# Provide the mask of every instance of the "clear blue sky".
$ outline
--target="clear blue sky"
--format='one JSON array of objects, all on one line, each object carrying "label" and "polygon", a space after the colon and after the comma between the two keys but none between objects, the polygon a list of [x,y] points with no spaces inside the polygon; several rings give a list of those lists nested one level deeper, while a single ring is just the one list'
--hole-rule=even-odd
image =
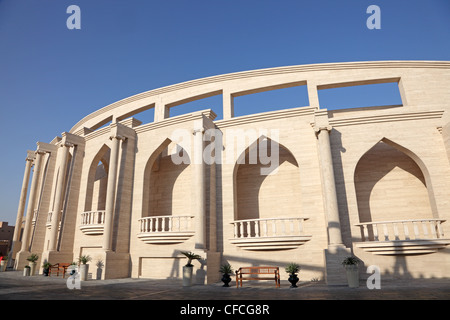
[{"label": "clear blue sky", "polygon": [[[0,159],[0,219],[14,226],[27,149],[35,150],[37,141],[47,142],[67,131],[84,116],[106,105],[134,94],[164,86],[202,77],[247,70],[301,64],[377,60],[450,60],[450,0],[410,1],[386,0],[304,1],[229,0],[215,1],[182,0],[164,1],[140,0],[0,0],[0,96],[2,152]],[[236,102],[238,115],[264,111],[264,103],[277,98],[269,94],[258,101],[241,99]],[[367,7],[373,3],[381,8],[381,30],[370,30],[366,27]],[[74,4],[81,8],[81,30],[70,30],[66,28],[67,7]],[[305,102],[291,91],[286,106],[302,106]],[[216,98],[202,102],[205,108],[213,106],[221,102]],[[187,112],[189,108],[178,107],[173,114]]]}]

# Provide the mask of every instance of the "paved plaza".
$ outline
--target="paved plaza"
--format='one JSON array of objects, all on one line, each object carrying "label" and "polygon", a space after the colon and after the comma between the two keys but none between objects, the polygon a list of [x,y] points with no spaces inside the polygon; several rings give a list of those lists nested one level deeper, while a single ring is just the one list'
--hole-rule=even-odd
[{"label": "paved plaza", "polygon": [[323,281],[311,282],[300,282],[297,288],[289,288],[290,284],[286,281],[281,281],[281,288],[275,288],[271,281],[245,282],[242,288],[236,288],[233,280],[229,288],[222,287],[222,283],[207,285],[195,285],[191,287],[182,287],[182,280],[166,280],[134,279],[130,278],[110,280],[95,280],[81,281],[80,288],[69,289],[67,285],[67,277],[58,276],[46,277],[39,275],[25,278],[20,271],[8,271],[0,273],[0,300],[218,300],[230,301],[247,300],[387,300],[450,300],[450,279],[437,279],[381,280],[381,289],[368,289],[365,281],[361,281],[359,288],[349,288],[345,286],[328,286]]}]

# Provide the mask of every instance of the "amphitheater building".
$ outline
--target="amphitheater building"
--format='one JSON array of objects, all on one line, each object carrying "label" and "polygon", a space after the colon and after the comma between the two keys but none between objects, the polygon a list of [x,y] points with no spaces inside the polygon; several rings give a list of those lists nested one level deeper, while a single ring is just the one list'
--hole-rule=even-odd
[{"label": "amphitheater building", "polygon": [[[220,282],[219,266],[229,262],[234,269],[246,266],[280,266],[282,279],[288,279],[283,267],[293,261],[301,266],[299,277],[303,282],[322,278],[329,284],[345,283],[346,275],[341,263],[344,258],[353,255],[361,259],[360,272],[364,278],[368,266],[377,265],[383,278],[414,277],[448,277],[450,262],[450,84],[450,61],[377,61],[371,62],[331,63],[271,68],[220,75],[185,82],[144,92],[113,103],[88,115],[50,142],[37,142],[36,150],[28,151],[17,216],[16,231],[11,259],[16,270],[23,269],[31,252],[39,255],[38,265],[42,274],[42,262],[70,263],[83,254],[92,257],[89,270],[93,279],[132,278],[181,279],[183,267],[187,261],[180,251],[192,251],[203,258],[194,262],[194,272],[197,284]],[[401,105],[326,110],[319,102],[319,91],[325,89],[387,83],[398,85]],[[306,88],[309,102],[306,106],[240,116],[234,116],[234,102],[237,97],[297,86]],[[223,119],[215,120],[218,110],[207,109],[171,117],[170,109],[185,103],[222,95]],[[154,120],[145,124],[139,120],[140,113],[154,109]]]}]

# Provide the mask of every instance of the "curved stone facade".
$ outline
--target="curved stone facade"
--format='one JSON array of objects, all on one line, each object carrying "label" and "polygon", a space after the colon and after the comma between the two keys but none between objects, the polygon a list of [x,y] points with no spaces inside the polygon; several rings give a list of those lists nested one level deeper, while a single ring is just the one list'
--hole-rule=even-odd
[{"label": "curved stone facade", "polygon": [[[186,260],[180,251],[194,251],[203,257],[195,263],[196,282],[201,283],[220,281],[219,266],[227,261],[235,268],[254,265],[284,266],[292,261],[301,264],[301,280],[324,279],[331,284],[346,282],[341,260],[353,253],[365,263],[360,270],[370,265],[378,265],[384,277],[444,277],[450,262],[448,219],[450,214],[450,63],[434,61],[390,61],[320,64],[265,69],[221,75],[186,82],[145,92],[122,100],[95,111],[81,120],[71,129],[48,143],[38,142],[36,152],[29,150],[16,226],[25,223],[21,240],[16,234],[13,249],[16,269],[22,269],[30,252],[39,253],[41,266],[44,260],[56,263],[76,261],[80,255],[90,255],[92,276],[104,279],[122,277],[180,278]],[[378,83],[397,83],[403,105],[329,110],[320,107],[318,90]],[[306,86],[309,99],[308,106],[235,117],[233,100],[240,96],[295,86]],[[170,117],[170,107],[216,95],[223,96],[223,119],[215,120],[216,114],[211,109]],[[139,122],[139,113],[154,107],[154,122]],[[34,164],[31,186],[27,188],[31,168]],[[28,194],[29,199],[27,209],[23,203]]]}]

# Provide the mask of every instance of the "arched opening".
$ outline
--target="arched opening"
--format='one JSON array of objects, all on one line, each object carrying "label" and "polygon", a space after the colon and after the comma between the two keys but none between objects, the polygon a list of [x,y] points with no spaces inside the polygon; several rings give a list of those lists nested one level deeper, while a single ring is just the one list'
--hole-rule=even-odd
[{"label": "arched opening", "polygon": [[[148,202],[147,208],[146,212],[143,212],[143,217],[148,216],[173,216],[186,214],[186,208],[190,208],[191,190],[192,186],[191,181],[191,171],[188,163],[183,163],[177,164],[173,162],[171,157],[172,153],[171,151],[173,146],[170,145],[160,152],[146,174],[145,179],[149,185],[148,192],[144,197],[144,201]],[[182,148],[177,151],[186,152]]]},{"label": "arched opening", "polygon": [[106,195],[107,191],[107,186],[109,166],[110,149],[108,146],[104,145],[97,154],[94,158],[92,162],[89,170],[87,188],[86,198],[84,211],[96,211],[105,210]]},{"label": "arched opening", "polygon": [[445,221],[436,216],[436,207],[429,174],[423,162],[411,151],[389,140],[384,138],[375,145],[361,157],[355,169],[354,179],[360,223],[355,224],[360,227],[362,243],[358,241],[357,246],[375,254],[386,255],[399,255],[433,253],[449,244],[448,239],[444,239],[444,235],[440,225]]},{"label": "arched opening", "polygon": [[246,250],[279,250],[294,249],[310,240],[311,236],[304,233],[304,221],[309,218],[302,217],[301,206],[301,194],[299,168],[296,160],[289,150],[275,141],[262,136],[244,151],[237,162],[234,171],[234,202],[235,206],[234,237],[230,242]]},{"label": "arched opening", "polygon": [[[236,164],[235,173],[235,204],[236,208],[235,217],[236,220],[254,219],[261,219],[281,217],[299,217],[301,214],[300,198],[301,198],[299,170],[297,161],[289,150],[271,139],[267,139],[268,143],[261,144],[261,139],[257,139],[259,140],[245,150],[245,159],[242,164]],[[260,157],[258,156],[255,163],[251,159],[251,152],[257,150],[260,155],[260,149],[267,147],[267,151],[263,150],[262,154],[272,154],[277,148],[279,153],[278,166],[273,174],[265,175],[261,174],[261,169],[270,167],[270,164],[263,164]]]},{"label": "arched opening", "polygon": [[89,169],[84,210],[82,214],[81,224],[80,228],[85,234],[92,235],[98,235],[103,233],[103,227],[105,220],[105,210],[107,190],[109,166],[110,154],[110,149],[107,145],[103,145],[102,147],[94,158]]},{"label": "arched opening", "polygon": [[[143,234],[141,238],[144,242],[151,243],[155,240],[151,234],[160,233],[166,233],[166,243],[174,243],[183,241],[193,234],[193,216],[191,212],[192,176],[190,164],[190,159],[185,149],[167,138],[155,151],[149,159],[144,172],[144,182],[142,202],[142,213],[140,221],[140,232]],[[169,238],[168,234],[174,232],[185,232],[179,237]],[[181,163],[174,161],[173,157],[176,153],[182,159]]]},{"label": "arched opening", "polygon": [[362,156],[356,167],[354,177],[358,208],[360,222],[403,220],[433,218],[432,209],[430,204],[429,193],[427,189],[426,180],[422,171],[415,161],[403,152],[384,142],[380,141]]}]

